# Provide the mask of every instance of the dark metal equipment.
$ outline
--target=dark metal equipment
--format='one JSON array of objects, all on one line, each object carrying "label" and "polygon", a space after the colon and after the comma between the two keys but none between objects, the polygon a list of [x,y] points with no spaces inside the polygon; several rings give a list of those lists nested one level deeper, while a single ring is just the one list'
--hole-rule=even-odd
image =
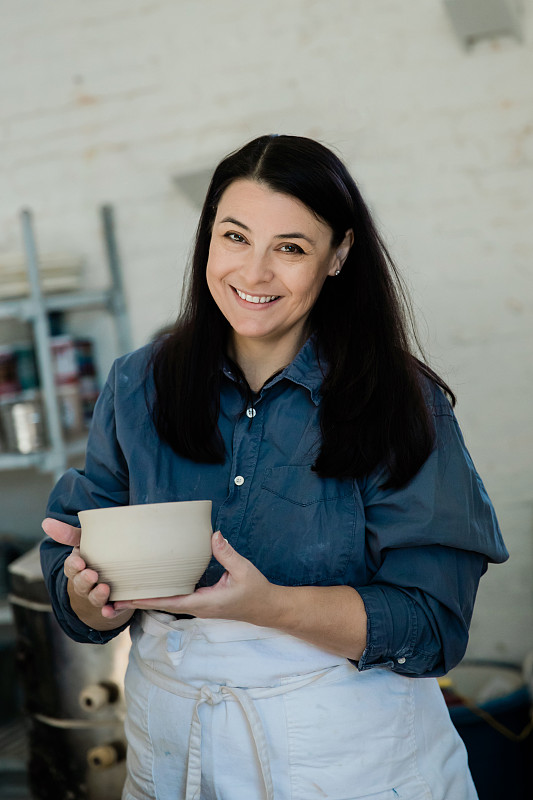
[{"label": "dark metal equipment", "polygon": [[29,785],[35,800],[120,800],[125,774],[125,758],[126,748],[123,725],[125,710],[123,686],[130,645],[129,633],[124,632],[106,645],[82,644],[72,641],[60,628],[53,615],[40,567],[38,548],[34,548],[9,565],[11,591],[9,598],[14,614],[17,642],[17,661],[29,726]]}]

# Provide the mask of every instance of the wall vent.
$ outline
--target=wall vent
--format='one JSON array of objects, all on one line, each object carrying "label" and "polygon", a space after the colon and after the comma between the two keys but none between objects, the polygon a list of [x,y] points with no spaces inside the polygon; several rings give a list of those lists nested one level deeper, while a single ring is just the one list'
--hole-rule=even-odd
[{"label": "wall vent", "polygon": [[454,29],[465,48],[469,46],[479,39],[488,37],[509,36],[522,40],[522,0],[443,0]]}]

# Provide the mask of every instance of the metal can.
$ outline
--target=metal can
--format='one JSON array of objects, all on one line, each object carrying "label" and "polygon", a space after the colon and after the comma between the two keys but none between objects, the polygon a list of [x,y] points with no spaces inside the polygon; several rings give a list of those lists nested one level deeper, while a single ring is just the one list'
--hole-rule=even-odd
[{"label": "metal can", "polygon": [[54,370],[55,381],[57,385],[61,385],[77,381],[78,377],[78,367],[76,350],[73,338],[67,335],[51,337],[50,342],[51,352]]},{"label": "metal can", "polygon": [[84,423],[87,428],[89,427],[93,413],[95,404],[99,394],[92,340],[87,339],[76,339],[75,344],[78,362],[80,395],[82,406]]},{"label": "metal can", "polygon": [[61,423],[64,434],[67,439],[75,438],[84,432],[84,421],[83,410],[79,386],[77,382],[72,383],[66,383],[56,387]]},{"label": "metal can", "polygon": [[34,348],[31,342],[20,342],[14,345],[14,353],[17,379],[22,391],[38,389],[39,381]]},{"label": "metal can", "polygon": [[21,387],[17,378],[15,351],[12,346],[0,346],[0,397],[3,397],[15,394],[20,391]]},{"label": "metal can", "polygon": [[26,454],[40,451],[46,446],[42,405],[38,392],[27,392],[16,397],[6,398],[0,401],[0,418],[6,449],[11,452]]}]

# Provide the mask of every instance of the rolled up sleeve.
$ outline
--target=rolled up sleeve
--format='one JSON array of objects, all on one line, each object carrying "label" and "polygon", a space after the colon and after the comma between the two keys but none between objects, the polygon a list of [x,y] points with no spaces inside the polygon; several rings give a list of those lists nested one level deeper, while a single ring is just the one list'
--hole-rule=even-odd
[{"label": "rolled up sleeve", "polygon": [[436,436],[434,449],[420,470],[407,485],[400,489],[382,488],[387,476],[384,470],[378,471],[360,484],[365,513],[367,560],[371,576],[366,586],[356,587],[363,600],[368,617],[367,646],[357,666],[361,670],[382,666],[410,676],[438,676],[447,672],[461,660],[466,649],[470,622],[479,581],[489,562],[500,563],[508,558],[492,505],[465,445],[454,414],[442,396],[434,414]]},{"label": "rolled up sleeve", "polygon": [[[423,547],[389,553],[385,558],[384,566],[375,582],[359,590],[364,602],[368,618],[367,647],[358,665],[361,670],[375,666],[387,666],[403,674],[434,676],[445,674],[462,659],[468,642],[468,632],[479,580],[486,569],[486,558],[480,554],[428,545]],[[396,580],[396,585],[388,584],[387,579]]]},{"label": "rolled up sleeve", "polygon": [[[109,378],[96,404],[87,446],[85,470],[69,469],[57,483],[50,496],[46,515],[79,528],[78,511],[85,509],[128,504],[129,499],[128,480],[128,470],[116,434],[112,370]],[[106,632],[97,631],[84,624],[72,611],[67,591],[67,580],[63,570],[64,561],[73,549],[57,543],[47,536],[40,546],[41,565],[54,614],[62,629],[74,640],[80,642],[105,643],[122,631],[126,625]]]},{"label": "rolled up sleeve", "polygon": [[130,625],[130,620],[122,626],[108,631],[99,631],[91,628],[81,621],[73,611],[71,607],[67,590],[67,578],[64,573],[63,566],[65,560],[72,550],[72,548],[59,545],[48,537],[42,542],[40,552],[42,568],[50,598],[54,615],[63,631],[73,640],[82,643],[105,644]]}]

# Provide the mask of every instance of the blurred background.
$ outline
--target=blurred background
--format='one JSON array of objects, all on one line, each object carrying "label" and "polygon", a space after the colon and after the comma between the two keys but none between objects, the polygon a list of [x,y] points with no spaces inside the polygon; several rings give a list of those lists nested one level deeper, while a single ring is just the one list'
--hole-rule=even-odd
[{"label": "blurred background", "polygon": [[[533,646],[533,189],[533,0],[415,0],[407,4],[388,0],[271,0],[266,4],[235,0],[74,0],[0,0],[0,365],[4,383],[5,427],[13,424],[12,391],[29,344],[43,370],[37,337],[53,334],[52,364],[64,441],[82,440],[92,398],[113,360],[128,343],[137,348],[175,318],[202,195],[210,172],[222,156],[259,134],[274,132],[313,136],[335,150],[348,163],[411,290],[421,337],[432,365],[458,395],[457,415],[473,459],[494,502],[511,559],[483,578],[471,630],[468,657],[521,663]],[[35,443],[18,462],[11,457],[20,444],[9,442],[4,428],[4,454],[0,453],[0,537],[5,553],[25,550],[41,538],[40,525],[48,494],[67,450],[56,441],[60,460],[33,458],[50,439]],[[21,209],[29,209],[45,291],[95,291],[110,285],[109,246],[102,220],[101,205],[110,207],[124,292],[117,286],[110,314],[91,304],[76,313],[59,303],[39,309],[15,304],[31,289],[20,288],[26,266]],[[45,379],[24,384],[18,377],[28,405]],[[43,308],[50,328],[43,334],[38,322]]]}]

